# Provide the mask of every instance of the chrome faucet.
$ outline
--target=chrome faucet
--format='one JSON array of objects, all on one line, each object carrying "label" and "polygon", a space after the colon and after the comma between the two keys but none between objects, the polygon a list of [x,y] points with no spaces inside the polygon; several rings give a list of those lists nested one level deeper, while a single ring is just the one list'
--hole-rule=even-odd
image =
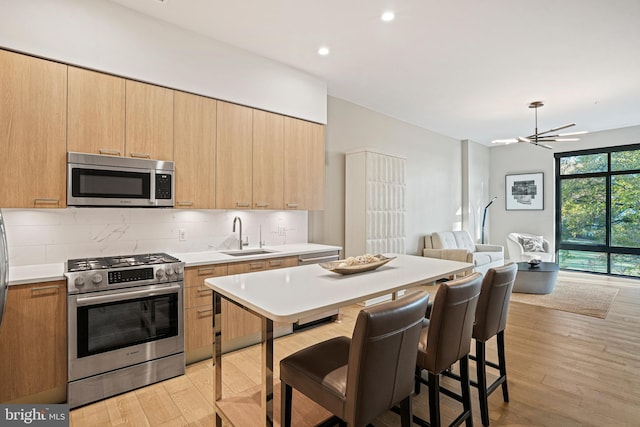
[{"label": "chrome faucet", "polygon": [[232,231],[235,232],[236,230],[236,222],[240,223],[239,224],[239,249],[241,250],[243,249],[242,230],[242,222],[240,217],[236,216],[233,221],[233,226]]}]

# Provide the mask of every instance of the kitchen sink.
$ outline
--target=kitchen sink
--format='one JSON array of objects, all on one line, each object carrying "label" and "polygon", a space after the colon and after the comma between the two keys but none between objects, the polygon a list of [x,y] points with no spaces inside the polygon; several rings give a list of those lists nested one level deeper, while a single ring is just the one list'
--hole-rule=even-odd
[{"label": "kitchen sink", "polygon": [[239,250],[225,251],[221,251],[221,253],[228,255],[237,257],[246,256],[258,255],[275,253],[276,251],[261,249],[249,249],[245,250]]}]

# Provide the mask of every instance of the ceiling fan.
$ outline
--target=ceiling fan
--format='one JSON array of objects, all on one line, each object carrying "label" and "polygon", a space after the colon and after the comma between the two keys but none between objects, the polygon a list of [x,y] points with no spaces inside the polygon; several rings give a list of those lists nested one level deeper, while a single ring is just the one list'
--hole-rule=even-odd
[{"label": "ceiling fan", "polygon": [[541,132],[538,132],[537,117],[537,109],[545,105],[540,101],[534,101],[529,104],[529,108],[535,109],[535,133],[526,137],[520,137],[508,139],[503,139],[493,140],[492,143],[497,144],[508,144],[522,142],[531,144],[549,149],[553,147],[545,143],[554,142],[561,142],[578,141],[580,138],[567,138],[565,137],[578,135],[587,133],[587,131],[582,131],[567,133],[551,134],[553,133],[570,127],[575,126],[575,122]]}]

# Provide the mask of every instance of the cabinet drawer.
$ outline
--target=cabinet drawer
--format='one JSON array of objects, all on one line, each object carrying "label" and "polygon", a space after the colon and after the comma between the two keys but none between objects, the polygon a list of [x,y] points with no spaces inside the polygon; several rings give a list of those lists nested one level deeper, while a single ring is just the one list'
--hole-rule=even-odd
[{"label": "cabinet drawer", "polygon": [[197,286],[193,286],[185,287],[185,308],[197,307],[205,305],[212,305],[212,295],[213,291],[209,288],[204,285],[199,285]]},{"label": "cabinet drawer", "polygon": [[185,312],[185,352],[207,346],[211,346],[213,338],[212,333],[212,318],[213,314],[212,305],[204,306],[186,309]]},{"label": "cabinet drawer", "polygon": [[290,267],[297,266],[298,264],[298,258],[294,256],[295,257],[287,257],[272,259],[266,261],[267,269],[274,269]]},{"label": "cabinet drawer", "polygon": [[257,271],[261,271],[267,269],[267,260],[257,260],[255,261],[251,261],[241,262],[229,264],[228,269],[228,275],[247,273]]},{"label": "cabinet drawer", "polygon": [[227,264],[213,264],[211,265],[205,265],[185,268],[185,286],[187,287],[200,285],[204,285],[204,280],[210,277],[214,277],[223,276],[228,274]]}]

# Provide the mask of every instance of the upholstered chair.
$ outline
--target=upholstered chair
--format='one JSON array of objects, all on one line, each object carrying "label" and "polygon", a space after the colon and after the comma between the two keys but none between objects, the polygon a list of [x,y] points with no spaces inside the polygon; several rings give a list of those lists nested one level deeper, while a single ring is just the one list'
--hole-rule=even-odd
[{"label": "upholstered chair", "polygon": [[[459,425],[464,421],[468,427],[473,425],[472,417],[468,361],[476,309],[482,283],[482,274],[477,272],[462,278],[440,284],[431,308],[429,320],[425,319],[419,343],[416,372],[416,393],[419,393],[421,383],[428,386],[428,395],[430,419],[428,424],[422,420],[421,425],[440,426],[440,375],[454,364],[459,362],[461,375],[461,395],[456,395],[449,391],[442,388],[442,392],[462,403],[463,411],[454,421],[451,425]],[[422,374],[423,369],[428,372],[428,381],[424,381]]]},{"label": "upholstered chair", "polygon": [[400,405],[402,426],[410,426],[412,417],[411,400],[419,338],[429,296],[426,291],[413,293],[394,301],[385,302],[362,310],[358,315],[351,339],[347,337],[338,337],[305,348],[283,359],[280,364],[280,375],[282,391],[282,426],[291,427],[292,399],[293,387],[335,415],[336,424],[358,427],[365,426],[378,416],[396,405]]},{"label": "upholstered chair", "polygon": [[536,236],[531,234],[521,233],[509,233],[507,236],[507,245],[509,261],[516,262],[527,262],[533,259],[539,259],[545,262],[553,262],[554,257],[554,253],[551,251],[549,242],[541,236]]}]

